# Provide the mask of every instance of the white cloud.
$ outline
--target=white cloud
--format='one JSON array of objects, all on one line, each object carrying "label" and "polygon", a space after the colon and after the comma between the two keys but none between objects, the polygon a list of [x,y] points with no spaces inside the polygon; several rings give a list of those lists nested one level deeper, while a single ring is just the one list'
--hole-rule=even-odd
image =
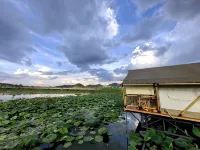
[{"label": "white cloud", "polygon": [[38,79],[44,79],[51,80],[57,78],[57,76],[55,75],[43,75],[42,72],[36,72],[38,71],[32,72],[27,69],[22,70],[24,69],[16,69],[18,70],[13,73],[15,75],[21,76],[19,75],[26,77]]},{"label": "white cloud", "polygon": [[33,66],[39,69],[38,70],[38,71],[43,72],[50,72],[52,69],[46,66],[44,66],[36,64],[36,65]]},{"label": "white cloud", "polygon": [[142,50],[138,52],[138,55],[137,53],[135,57],[135,55],[131,58],[131,62],[132,64],[137,66],[138,65],[155,65],[157,62],[158,61],[155,55],[155,51],[150,50],[148,51],[142,51]]},{"label": "white cloud", "polygon": [[106,16],[106,20],[108,21],[107,29],[108,33],[108,37],[111,39],[118,34],[119,26],[118,22],[117,24],[116,16],[114,12],[114,10],[109,7],[108,9],[107,7],[105,18]]}]

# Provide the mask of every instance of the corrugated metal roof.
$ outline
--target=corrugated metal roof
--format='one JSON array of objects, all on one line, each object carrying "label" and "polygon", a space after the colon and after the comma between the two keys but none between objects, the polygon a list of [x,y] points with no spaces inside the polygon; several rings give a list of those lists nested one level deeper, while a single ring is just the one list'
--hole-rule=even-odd
[{"label": "corrugated metal roof", "polygon": [[193,63],[191,64],[187,64],[171,66],[157,67],[153,68],[149,68],[134,70],[130,70],[129,69],[128,74],[126,77],[123,81],[123,84],[144,84],[163,83],[200,83],[200,63]]}]

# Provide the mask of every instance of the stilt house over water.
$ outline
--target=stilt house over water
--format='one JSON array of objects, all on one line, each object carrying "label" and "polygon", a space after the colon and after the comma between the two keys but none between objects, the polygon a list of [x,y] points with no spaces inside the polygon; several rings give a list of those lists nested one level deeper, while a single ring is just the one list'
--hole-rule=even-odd
[{"label": "stilt house over water", "polygon": [[142,69],[134,70],[129,70],[127,75],[122,84],[123,88],[124,108],[125,111],[129,111],[147,114],[156,115],[175,118],[185,120],[191,121],[200,122],[200,63],[194,63],[190,64],[187,64],[171,66],[159,67]]}]

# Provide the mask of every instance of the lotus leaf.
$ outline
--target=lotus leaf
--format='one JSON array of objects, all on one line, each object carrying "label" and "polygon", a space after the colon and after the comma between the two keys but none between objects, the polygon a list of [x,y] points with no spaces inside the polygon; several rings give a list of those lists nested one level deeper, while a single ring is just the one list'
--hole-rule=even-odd
[{"label": "lotus leaf", "polygon": [[183,138],[176,138],[178,139],[174,139],[176,140],[174,141],[176,145],[183,148],[187,148],[187,150],[190,146],[190,144],[189,144],[187,139]]},{"label": "lotus leaf", "polygon": [[83,144],[84,142],[85,141],[82,140],[78,141],[78,144]]},{"label": "lotus leaf", "polygon": [[68,133],[68,129],[66,128],[61,128],[57,131],[59,131],[59,133],[64,134]]},{"label": "lotus leaf", "polygon": [[91,136],[87,136],[83,138],[84,139],[82,140],[87,142],[92,140],[93,138]]},{"label": "lotus leaf", "polygon": [[50,134],[41,140],[43,141],[41,142],[46,143],[51,143],[56,140],[57,136],[56,134]]},{"label": "lotus leaf", "polygon": [[98,128],[98,133],[101,135],[106,134],[108,132],[107,128],[103,127],[99,129]]},{"label": "lotus leaf", "polygon": [[195,127],[192,129],[193,134],[197,136],[198,137],[200,137],[200,129]]},{"label": "lotus leaf", "polygon": [[86,132],[84,131],[80,131],[82,132],[78,132],[77,135],[82,135],[82,136],[86,134]]},{"label": "lotus leaf", "polygon": [[77,136],[76,139],[77,140],[83,139],[83,136]]},{"label": "lotus leaf", "polygon": [[77,122],[76,123],[75,121],[74,126],[78,126],[82,123],[79,121]]},{"label": "lotus leaf", "polygon": [[96,131],[90,131],[90,134],[96,134]]},{"label": "lotus leaf", "polygon": [[95,141],[98,142],[102,142],[103,141],[103,137],[98,135],[99,136],[95,136]]},{"label": "lotus leaf", "polygon": [[64,144],[63,147],[66,148],[70,147],[72,144],[71,142],[68,142]]}]

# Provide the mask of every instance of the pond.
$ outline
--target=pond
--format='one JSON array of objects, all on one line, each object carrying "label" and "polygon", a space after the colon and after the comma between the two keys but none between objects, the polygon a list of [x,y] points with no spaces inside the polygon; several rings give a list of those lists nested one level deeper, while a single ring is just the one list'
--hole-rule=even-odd
[{"label": "pond", "polygon": [[[126,119],[126,113],[124,112],[122,116],[120,116],[118,121],[114,123],[110,123],[105,126],[106,128],[107,126],[108,131],[112,133],[112,136],[104,137],[104,142],[99,142],[101,143],[95,142],[84,142],[83,144],[73,143],[74,144],[66,149],[69,150],[95,150],[127,150],[128,144],[128,140],[126,134],[132,130],[136,130],[137,127],[139,123],[138,120],[135,119],[131,113],[127,112],[127,122]],[[63,144],[51,145],[53,144],[42,144],[40,147],[44,150],[55,150],[53,149],[60,150],[64,150],[67,148],[63,148]],[[139,114],[135,114],[135,115],[139,120],[141,119]]]},{"label": "pond", "polygon": [[[10,95],[6,95],[0,94],[0,101],[6,101],[20,99],[29,99],[41,97],[62,97],[73,96],[77,96],[77,94],[28,94],[14,95],[16,96]],[[79,94],[81,95],[85,95],[85,93],[83,94]]]},{"label": "pond", "polygon": [[96,93],[82,96],[69,95],[68,93],[66,97],[62,97],[48,98],[34,98],[30,100],[13,100],[5,102],[0,102],[0,136],[2,136],[2,140],[0,140],[0,147],[4,149],[12,149],[16,148],[27,149],[35,148],[44,150],[47,149],[54,149],[61,150],[66,148],[70,150],[79,150],[83,149],[92,150],[127,150],[127,138],[126,133],[131,130],[135,130],[138,122],[130,113],[123,112],[123,102],[121,93]]}]

